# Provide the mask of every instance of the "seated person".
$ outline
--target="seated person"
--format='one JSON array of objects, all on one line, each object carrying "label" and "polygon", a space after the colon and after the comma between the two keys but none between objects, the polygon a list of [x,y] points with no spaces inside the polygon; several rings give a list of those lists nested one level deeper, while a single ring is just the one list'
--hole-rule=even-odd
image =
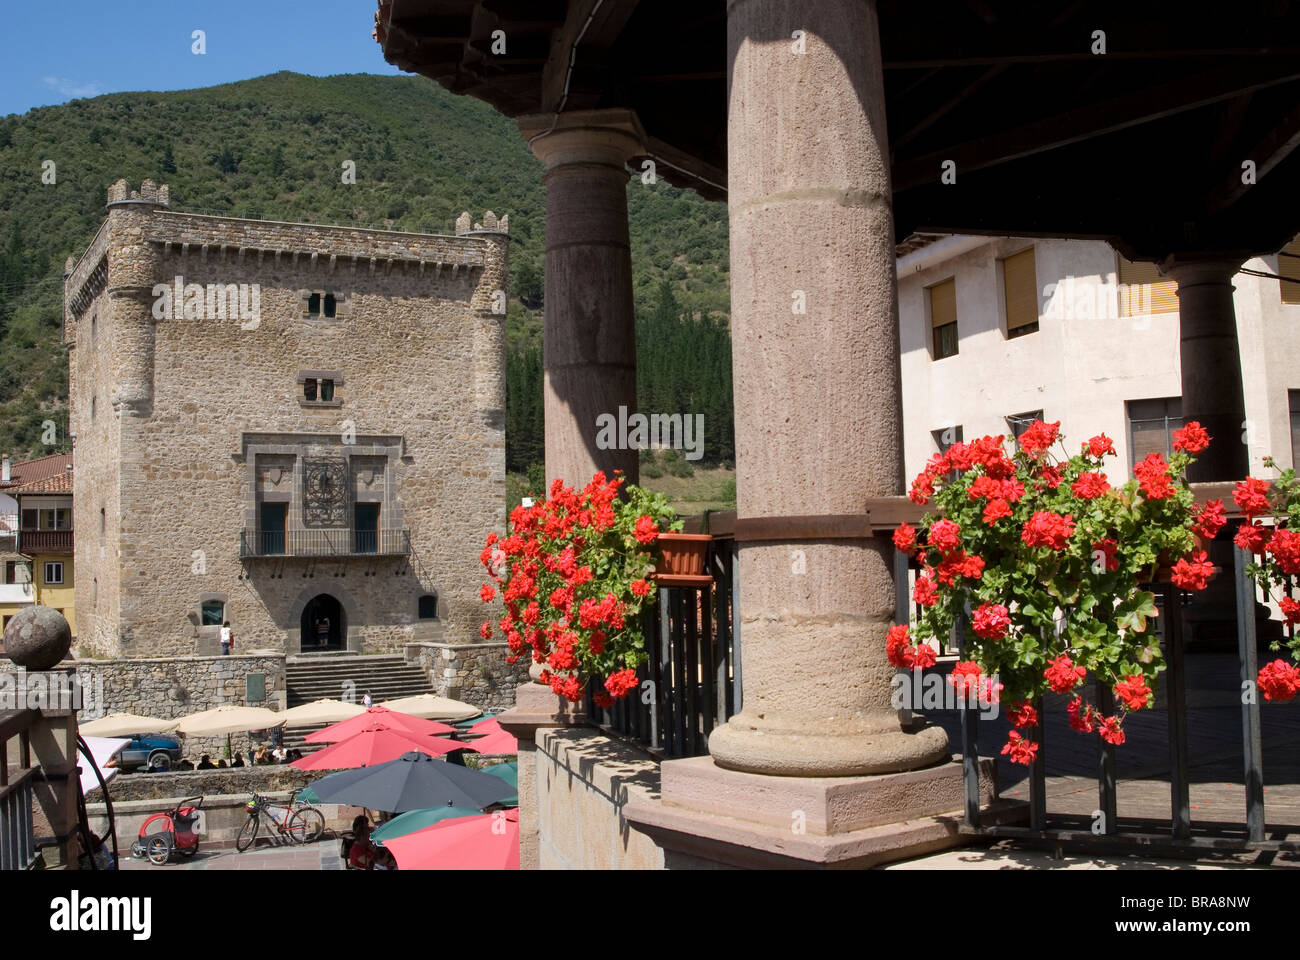
[{"label": "seated person", "polygon": [[264,765],[272,762],[267,744],[263,741],[259,746],[253,757],[253,763],[260,765]]},{"label": "seated person", "polygon": [[348,854],[348,864],[351,869],[366,870],[375,870],[375,847],[370,841],[370,825],[368,819],[363,815],[359,815],[353,821],[352,830],[353,838]]},{"label": "seated person", "polygon": [[209,770],[216,768],[208,754],[203,754],[201,757],[196,769],[201,770]]},{"label": "seated person", "polygon": [[395,860],[391,852],[384,847],[379,845],[375,845],[374,865],[373,870],[397,870],[398,868]]},{"label": "seated person", "polygon": [[277,764],[284,764],[286,761],[288,750],[282,746],[275,746],[271,751],[271,757],[273,762]]},{"label": "seated person", "polygon": [[231,765],[233,767],[244,767],[245,763],[242,752],[236,752]]}]

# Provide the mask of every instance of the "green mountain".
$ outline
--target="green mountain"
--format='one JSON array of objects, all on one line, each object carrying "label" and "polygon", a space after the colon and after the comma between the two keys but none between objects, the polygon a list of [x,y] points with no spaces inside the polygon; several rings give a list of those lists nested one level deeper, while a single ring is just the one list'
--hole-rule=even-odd
[{"label": "green mountain", "polygon": [[[459,212],[510,214],[513,243],[508,323],[511,363],[511,460],[526,466],[540,448],[540,353],[545,196],[540,167],[512,122],[472,98],[453,96],[425,78],[352,75],[318,78],[285,72],[222,86],[178,92],[113,94],[0,118],[0,448],[18,459],[66,450],[67,356],[59,342],[62,268],[67,256],[81,254],[103,219],[106,187],[121,177],[136,187],[143,178],[170,184],[173,209],[196,212],[449,233]],[[725,328],[729,305],[726,207],[660,181],[648,186],[629,174],[628,195],[638,324],[662,315],[666,288],[679,324],[706,323]],[[710,336],[708,352],[693,368],[725,371],[729,421],[730,345]],[[692,390],[663,384],[662,365],[657,367],[655,393],[692,402]],[[42,424],[49,419],[58,425],[55,447],[42,444]],[[342,184],[343,163],[356,163],[356,184]],[[41,182],[52,160],[55,183]]]}]

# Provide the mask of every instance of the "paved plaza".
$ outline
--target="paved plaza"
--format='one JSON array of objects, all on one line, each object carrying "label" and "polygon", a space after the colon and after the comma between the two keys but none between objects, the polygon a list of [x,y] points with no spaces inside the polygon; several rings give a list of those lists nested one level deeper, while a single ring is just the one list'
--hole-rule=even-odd
[{"label": "paved plaza", "polygon": [[199,852],[189,859],[177,858],[164,865],[155,865],[146,860],[133,860],[127,852],[121,857],[120,866],[122,870],[149,870],[164,871],[193,870],[293,870],[298,871],[343,870],[343,861],[339,856],[339,839],[325,838],[315,843],[303,845],[260,846],[241,854],[233,848],[200,848]]}]

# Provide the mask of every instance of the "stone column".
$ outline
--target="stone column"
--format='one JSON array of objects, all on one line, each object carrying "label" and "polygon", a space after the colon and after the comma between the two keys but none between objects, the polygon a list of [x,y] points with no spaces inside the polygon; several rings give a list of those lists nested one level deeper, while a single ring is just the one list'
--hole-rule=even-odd
[{"label": "stone column", "polygon": [[620,406],[635,412],[636,366],[630,247],[626,201],[628,159],[643,151],[644,136],[634,114],[626,110],[595,110],[522,117],[518,122],[533,151],[546,167],[547,208],[546,231],[544,348],[545,381],[544,398],[547,479],[561,478],[571,485],[584,485],[596,471],[621,469],[632,483],[638,478],[637,450],[597,449],[597,418],[606,413],[618,419]]},{"label": "stone column", "polygon": [[[78,830],[77,789],[78,776],[77,733],[76,710],[43,710],[28,732],[33,763],[40,766],[44,777],[34,785],[33,800],[56,843],[41,852],[48,869],[78,869],[82,843]],[[72,673],[70,669],[47,671],[47,682],[57,683],[56,673]],[[32,673],[28,678],[29,685],[38,674]]]},{"label": "stone column", "polygon": [[1160,271],[1176,280],[1179,303],[1182,398],[1181,403],[1183,422],[1200,421],[1214,441],[1188,470],[1188,480],[1195,482],[1239,480],[1247,475],[1249,468],[1248,449],[1242,438],[1245,427],[1244,392],[1234,304],[1232,279],[1245,259],[1176,254],[1162,262]]},{"label": "stone column", "polygon": [[[734,382],[737,386],[736,419],[738,518],[862,513],[868,497],[902,493],[901,401],[894,242],[879,33],[873,0],[730,0],[728,7],[729,106],[728,159]],[[948,756],[947,735],[935,728],[904,731],[890,702],[891,667],[885,657],[885,637],[896,607],[888,537],[857,539],[745,542],[740,551],[744,710],[710,736],[710,752],[717,765],[739,771],[806,777],[835,777],[901,771],[929,765]],[[803,53],[790,35],[803,30]]]}]

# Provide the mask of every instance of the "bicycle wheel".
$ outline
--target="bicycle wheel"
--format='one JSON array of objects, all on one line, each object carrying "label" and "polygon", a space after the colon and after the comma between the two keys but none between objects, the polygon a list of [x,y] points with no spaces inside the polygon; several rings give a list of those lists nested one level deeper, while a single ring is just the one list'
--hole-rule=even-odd
[{"label": "bicycle wheel", "polygon": [[172,850],[172,843],[169,836],[163,835],[151,838],[148,842],[146,849],[147,856],[150,862],[156,865],[166,864],[170,857]]},{"label": "bicycle wheel", "polygon": [[322,814],[314,808],[306,807],[295,812],[291,817],[286,830],[296,843],[309,843],[318,840],[324,831],[324,819]]},{"label": "bicycle wheel", "polygon": [[237,852],[243,852],[253,845],[257,836],[258,828],[258,821],[257,817],[250,817],[242,827],[237,838],[236,845]]}]

